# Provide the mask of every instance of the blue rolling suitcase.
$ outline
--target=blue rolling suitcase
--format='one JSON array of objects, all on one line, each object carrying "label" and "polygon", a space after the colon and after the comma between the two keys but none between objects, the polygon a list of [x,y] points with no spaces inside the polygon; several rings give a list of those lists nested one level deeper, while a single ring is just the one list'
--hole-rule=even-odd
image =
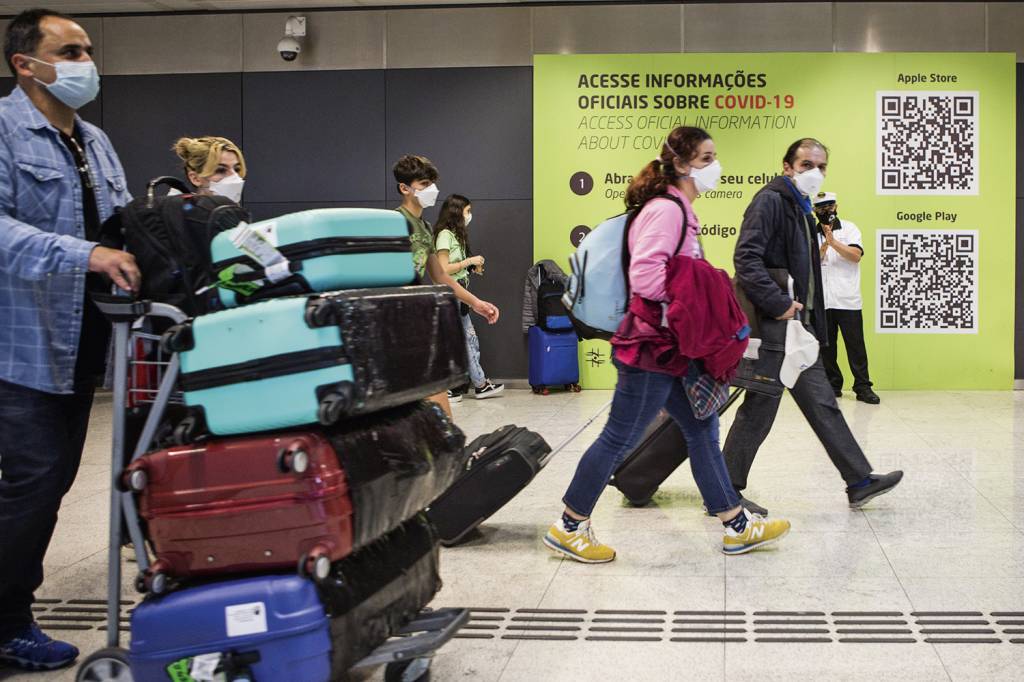
[{"label": "blue rolling suitcase", "polygon": [[317,590],[311,581],[295,576],[265,576],[254,578],[215,583],[172,593],[164,597],[148,599],[134,610],[131,620],[131,642],[129,658],[133,679],[143,681],[170,680],[190,680],[193,666],[208,665],[211,672],[216,669],[227,673],[226,679],[326,681],[330,679],[332,646],[329,621]]},{"label": "blue rolling suitcase", "polygon": [[[303,211],[234,228],[216,235],[210,245],[214,276],[225,284],[219,288],[220,299],[226,308],[276,297],[355,288],[409,285],[416,281],[407,221],[398,211],[360,208],[328,208]],[[238,248],[235,242],[245,229],[258,232],[288,260],[287,265],[279,267],[280,272],[267,268]]]},{"label": "blue rolling suitcase", "polygon": [[166,349],[179,353],[181,373],[178,381],[190,414],[177,428],[176,441],[185,444],[206,431],[220,436],[286,428],[319,422],[328,426],[349,415],[369,413],[424,398],[466,382],[467,358],[457,304],[451,288],[440,286],[407,287],[357,290],[271,300],[201,316],[169,329],[162,338]]},{"label": "blue rolling suitcase", "polygon": [[529,357],[529,382],[535,393],[546,392],[548,386],[560,386],[579,391],[578,340],[574,331],[556,332],[546,331],[539,326],[531,326],[528,335]]}]

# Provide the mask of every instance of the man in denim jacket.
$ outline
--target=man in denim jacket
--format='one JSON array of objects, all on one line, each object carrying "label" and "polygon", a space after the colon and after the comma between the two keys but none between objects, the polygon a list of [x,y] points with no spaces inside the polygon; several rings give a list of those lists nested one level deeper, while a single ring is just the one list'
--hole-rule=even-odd
[{"label": "man in denim jacket", "polygon": [[53,669],[72,663],[79,652],[72,645],[50,639],[34,623],[31,610],[33,594],[43,580],[43,560],[53,532],[61,499],[73,484],[81,458],[96,382],[104,374],[110,328],[89,297],[90,292],[109,290],[111,280],[124,289],[137,290],[141,277],[131,254],[99,246],[100,224],[116,209],[129,201],[123,169],[105,133],[78,117],[75,111],[96,97],[99,85],[88,34],[70,18],[48,10],[29,10],[14,18],[6,29],[3,54],[18,83],[11,95],[0,99],[0,661],[30,670]]}]

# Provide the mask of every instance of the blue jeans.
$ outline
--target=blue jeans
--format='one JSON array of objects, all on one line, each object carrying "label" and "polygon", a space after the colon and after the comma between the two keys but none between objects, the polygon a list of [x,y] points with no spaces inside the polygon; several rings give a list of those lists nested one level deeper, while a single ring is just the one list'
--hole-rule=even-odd
[{"label": "blue jeans", "polygon": [[486,380],[486,376],[480,364],[480,350],[479,341],[469,313],[461,316],[467,350],[468,360],[468,370],[471,381],[474,387],[479,387],[483,386]]},{"label": "blue jeans", "polygon": [[51,394],[0,381],[0,527],[0,643],[14,636],[32,620],[33,593],[43,582],[43,560],[53,532],[62,498],[69,490],[76,476],[85,440],[93,398],[92,385],[76,386],[75,393],[66,395]]},{"label": "blue jeans", "polygon": [[700,421],[693,414],[680,377],[636,369],[614,361],[619,373],[609,418],[600,436],[583,455],[563,500],[565,505],[580,516],[589,517],[609,480],[624,458],[638,443],[645,429],[663,407],[679,426],[686,440],[693,476],[709,512],[717,514],[740,505],[739,497],[731,483],[719,445],[719,424],[717,414]]}]

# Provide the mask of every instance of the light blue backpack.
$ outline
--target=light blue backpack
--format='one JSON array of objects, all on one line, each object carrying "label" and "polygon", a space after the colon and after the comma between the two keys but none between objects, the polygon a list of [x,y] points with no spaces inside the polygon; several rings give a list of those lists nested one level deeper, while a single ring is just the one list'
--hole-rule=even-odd
[{"label": "light blue backpack", "polygon": [[[629,228],[640,209],[635,209],[606,220],[594,228],[580,243],[575,253],[569,257],[570,273],[568,285],[562,299],[578,335],[585,339],[612,339],[628,307],[630,296],[627,276],[630,259],[628,244]],[[656,197],[670,199],[679,205],[685,217],[686,210],[680,199],[668,194],[663,194]],[[685,222],[676,252],[681,248],[686,233]]]}]

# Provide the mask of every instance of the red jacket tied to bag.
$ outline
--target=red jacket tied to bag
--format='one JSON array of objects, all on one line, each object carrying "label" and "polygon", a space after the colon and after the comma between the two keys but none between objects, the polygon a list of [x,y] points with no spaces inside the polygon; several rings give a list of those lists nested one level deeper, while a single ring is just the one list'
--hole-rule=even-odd
[{"label": "red jacket tied to bag", "polygon": [[627,313],[611,342],[619,361],[636,368],[681,376],[686,372],[689,358],[703,361],[705,371],[718,381],[727,382],[731,380],[748,343],[749,324],[735,297],[730,279],[726,273],[702,259],[679,255],[669,260],[666,277],[667,308],[663,311],[662,304],[634,296]]}]

